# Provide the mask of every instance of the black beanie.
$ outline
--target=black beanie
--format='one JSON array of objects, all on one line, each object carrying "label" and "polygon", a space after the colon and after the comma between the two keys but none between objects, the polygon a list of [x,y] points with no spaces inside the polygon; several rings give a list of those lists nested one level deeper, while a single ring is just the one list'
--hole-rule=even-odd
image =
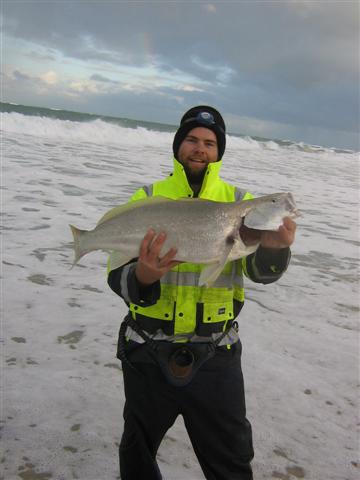
[{"label": "black beanie", "polygon": [[225,132],[226,130],[224,121],[220,113],[213,107],[200,105],[192,108],[185,113],[181,119],[180,126],[175,135],[173,143],[173,152],[176,159],[177,159],[178,151],[181,144],[187,135],[189,131],[197,127],[207,128],[215,133],[217,139],[218,155],[218,160],[220,160],[224,154],[226,142],[226,137]]}]

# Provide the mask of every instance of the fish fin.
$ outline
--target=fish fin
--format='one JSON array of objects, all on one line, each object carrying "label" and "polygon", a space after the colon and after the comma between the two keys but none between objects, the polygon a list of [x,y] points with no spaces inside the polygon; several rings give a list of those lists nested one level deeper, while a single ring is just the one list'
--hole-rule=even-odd
[{"label": "fish fin", "polygon": [[223,268],[223,265],[219,262],[208,264],[205,266],[201,272],[199,280],[199,286],[203,286],[205,285],[208,287],[212,285],[215,281]]},{"label": "fish fin", "polygon": [[219,261],[206,265],[204,269],[201,272],[199,280],[199,286],[205,285],[209,287],[214,283],[220,274],[228,260],[228,258],[233,247],[233,242],[228,242],[222,256]]},{"label": "fish fin", "polygon": [[72,225],[69,225],[71,229],[73,235],[74,245],[75,256],[74,261],[71,268],[72,268],[78,263],[79,259],[89,252],[89,250],[82,250],[81,243],[81,238],[86,232],[87,234],[87,230],[82,230]]},{"label": "fish fin", "polygon": [[142,199],[136,200],[126,204],[118,206],[110,210],[104,214],[98,222],[97,225],[99,225],[117,216],[122,213],[133,210],[146,205],[158,203],[162,203],[166,201],[172,201],[172,199],[160,196],[154,197],[147,197]]},{"label": "fish fin", "polygon": [[112,251],[109,256],[108,265],[108,269],[109,271],[114,270],[122,266],[127,263],[132,259],[127,255],[126,257],[122,252],[118,251]]}]

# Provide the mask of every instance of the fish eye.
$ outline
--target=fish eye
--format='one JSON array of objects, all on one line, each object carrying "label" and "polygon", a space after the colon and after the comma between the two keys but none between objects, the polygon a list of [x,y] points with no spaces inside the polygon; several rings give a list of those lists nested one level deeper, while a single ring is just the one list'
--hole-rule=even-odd
[{"label": "fish eye", "polygon": [[272,199],[272,203],[276,203],[276,200],[274,199]]}]

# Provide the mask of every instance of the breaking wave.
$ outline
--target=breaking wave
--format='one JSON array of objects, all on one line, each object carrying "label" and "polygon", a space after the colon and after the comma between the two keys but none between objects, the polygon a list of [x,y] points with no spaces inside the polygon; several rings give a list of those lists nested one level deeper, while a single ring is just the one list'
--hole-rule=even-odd
[{"label": "breaking wave", "polygon": [[[103,119],[94,115],[78,114],[86,118],[80,121],[54,117],[24,114],[16,112],[1,112],[1,130],[6,133],[29,135],[48,139],[90,143],[127,146],[138,145],[171,148],[174,131],[161,131],[164,125],[147,123],[147,127],[142,126],[145,122],[132,121],[125,119]],[[334,152],[354,154],[351,150],[339,150],[317,146],[313,146],[289,141],[263,139],[247,136],[227,135],[227,148],[245,150],[273,150],[286,149],[312,153]],[[56,111],[52,110],[52,114],[56,116]],[[171,126],[164,127],[170,130]],[[127,122],[132,126],[126,126]]]}]

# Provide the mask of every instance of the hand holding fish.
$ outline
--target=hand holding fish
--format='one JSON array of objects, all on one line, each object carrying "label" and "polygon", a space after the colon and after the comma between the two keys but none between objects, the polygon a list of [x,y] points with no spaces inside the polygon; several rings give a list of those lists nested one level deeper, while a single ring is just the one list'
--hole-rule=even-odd
[{"label": "hand holding fish", "polygon": [[140,246],[139,258],[138,259],[135,274],[139,282],[143,285],[150,285],[158,280],[169,270],[181,262],[174,261],[177,252],[177,248],[171,248],[161,259],[159,255],[166,239],[166,233],[160,232],[157,236],[154,230],[149,229]]},{"label": "hand holding fish", "polygon": [[294,241],[295,237],[295,233],[297,225],[291,218],[285,217],[283,220],[283,224],[279,227],[278,231],[263,231],[261,234],[261,238],[260,245],[265,248],[278,249],[289,247]]}]

